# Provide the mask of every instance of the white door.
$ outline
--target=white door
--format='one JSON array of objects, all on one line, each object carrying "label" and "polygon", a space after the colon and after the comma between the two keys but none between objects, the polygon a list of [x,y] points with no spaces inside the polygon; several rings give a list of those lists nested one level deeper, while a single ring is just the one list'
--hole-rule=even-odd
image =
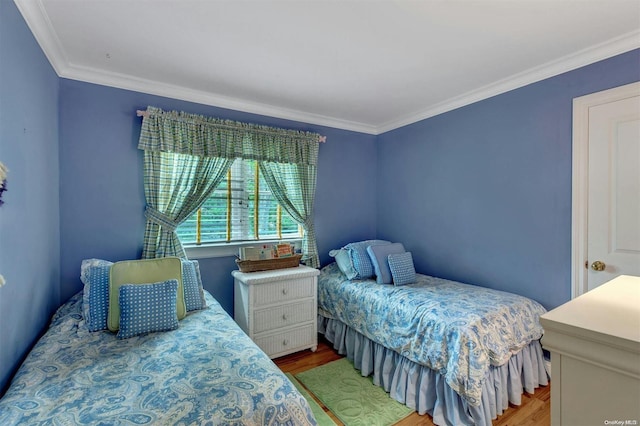
[{"label": "white door", "polygon": [[[577,296],[623,274],[640,276],[640,82],[574,99],[574,183],[574,209],[582,209],[581,213],[574,210],[574,269],[575,275],[573,297]],[[577,254],[575,244],[582,245],[582,253]],[[576,238],[578,232],[586,232],[582,238]],[[583,180],[577,182],[576,175]]]}]

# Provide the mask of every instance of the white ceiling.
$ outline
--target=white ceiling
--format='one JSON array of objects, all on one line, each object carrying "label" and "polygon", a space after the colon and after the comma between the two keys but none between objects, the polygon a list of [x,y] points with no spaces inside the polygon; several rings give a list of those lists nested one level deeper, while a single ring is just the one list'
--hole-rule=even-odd
[{"label": "white ceiling", "polygon": [[244,111],[375,134],[405,125],[614,55],[640,47],[640,0],[360,0],[14,0],[57,73],[63,77]]}]

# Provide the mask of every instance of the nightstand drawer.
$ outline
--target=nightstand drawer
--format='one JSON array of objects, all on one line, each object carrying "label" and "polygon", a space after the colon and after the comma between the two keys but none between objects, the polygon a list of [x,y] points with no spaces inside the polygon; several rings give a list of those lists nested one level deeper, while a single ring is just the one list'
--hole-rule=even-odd
[{"label": "nightstand drawer", "polygon": [[318,270],[301,265],[299,267],[248,273],[233,271],[234,283],[234,317],[239,326],[272,358],[306,349],[317,350],[317,294],[316,296]]},{"label": "nightstand drawer", "polygon": [[254,288],[255,293],[254,304],[255,307],[263,306],[302,298],[315,297],[315,277],[306,277],[289,280],[255,285]]},{"label": "nightstand drawer", "polygon": [[316,320],[315,311],[315,299],[307,299],[293,303],[277,306],[261,310],[254,311],[254,332],[258,333],[270,330],[291,326],[297,324]]},{"label": "nightstand drawer", "polygon": [[256,343],[267,355],[271,356],[282,353],[288,353],[317,345],[317,337],[315,333],[315,329],[313,323],[308,325],[263,337],[257,337],[254,339]]}]

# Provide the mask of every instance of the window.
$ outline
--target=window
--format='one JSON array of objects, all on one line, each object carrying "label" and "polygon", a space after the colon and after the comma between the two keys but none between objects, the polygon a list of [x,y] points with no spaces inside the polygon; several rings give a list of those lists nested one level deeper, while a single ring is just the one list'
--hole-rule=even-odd
[{"label": "window", "polygon": [[197,245],[215,243],[302,238],[302,229],[277,202],[271,193],[259,170],[257,161],[240,159],[235,160],[226,177],[197,212],[180,225],[176,231],[181,242],[186,245]]}]

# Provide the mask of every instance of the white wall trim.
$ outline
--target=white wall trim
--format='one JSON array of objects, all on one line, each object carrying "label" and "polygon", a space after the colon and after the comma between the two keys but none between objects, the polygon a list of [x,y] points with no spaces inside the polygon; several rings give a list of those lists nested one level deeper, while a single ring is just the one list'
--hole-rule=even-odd
[{"label": "white wall trim", "polygon": [[255,114],[342,129],[369,134],[375,134],[375,126],[289,109],[276,106],[229,97],[210,92],[201,91],[182,86],[173,85],[158,81],[142,79],[128,75],[69,64],[59,76],[64,78],[155,95],[207,105]]},{"label": "white wall trim", "polygon": [[61,43],[45,11],[41,1],[26,0],[13,0],[25,20],[29,28],[58,76],[61,76],[68,64],[68,60]]},{"label": "white wall trim", "polygon": [[438,104],[382,124],[358,122],[270,105],[221,95],[213,92],[206,92],[169,84],[158,81],[145,80],[126,75],[80,66],[70,63],[58,38],[50,23],[41,1],[37,0],[13,0],[18,8],[55,71],[60,77],[192,102],[240,111],[369,134],[376,135],[444,113],[491,97],[625,52],[640,48],[640,29],[571,54],[559,59],[525,71],[477,89],[444,101]]},{"label": "white wall trim", "polygon": [[420,112],[383,124],[377,128],[378,134],[420,121],[509,91],[594,63],[635,49],[640,48],[640,29],[605,42],[571,54],[559,59],[525,71],[445,101]]},{"label": "white wall trim", "polygon": [[588,291],[587,271],[585,264],[588,260],[588,147],[589,125],[589,109],[595,106],[612,102],[635,96],[640,93],[640,81],[615,88],[579,97],[573,100],[573,125],[572,148],[572,230],[571,279],[572,299]]}]

